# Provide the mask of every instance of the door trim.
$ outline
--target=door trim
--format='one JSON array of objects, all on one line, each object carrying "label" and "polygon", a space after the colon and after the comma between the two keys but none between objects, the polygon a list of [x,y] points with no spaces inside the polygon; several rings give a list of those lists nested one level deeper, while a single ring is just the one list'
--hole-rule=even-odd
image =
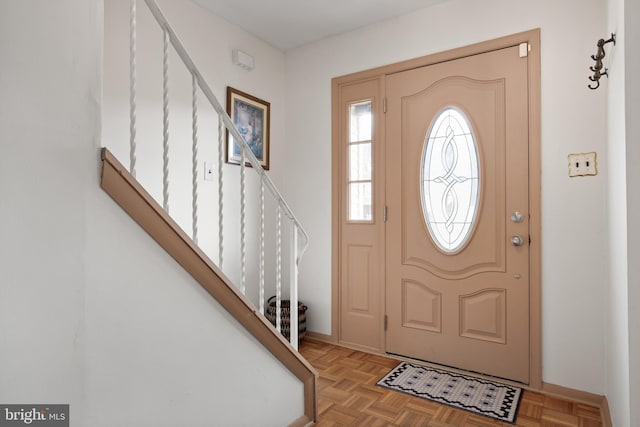
[{"label": "door trim", "polygon": [[530,311],[530,378],[529,387],[538,390],[542,389],[542,375],[541,260],[541,155],[540,144],[541,136],[540,29],[531,30],[426,56],[339,77],[332,79],[332,324],[331,341],[337,342],[339,327],[340,262],[341,258],[340,247],[341,237],[339,223],[341,209],[340,186],[340,163],[342,156],[340,142],[339,117],[340,112],[339,97],[341,86],[368,79],[380,78],[384,85],[384,76],[390,74],[409,70],[526,43],[530,45],[528,74],[529,96],[529,175],[530,231],[530,293],[529,297]]}]

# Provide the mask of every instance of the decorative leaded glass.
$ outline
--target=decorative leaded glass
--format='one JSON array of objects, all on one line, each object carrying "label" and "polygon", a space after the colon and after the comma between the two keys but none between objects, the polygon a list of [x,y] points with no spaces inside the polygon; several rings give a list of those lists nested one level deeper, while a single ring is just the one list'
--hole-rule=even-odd
[{"label": "decorative leaded glass", "polygon": [[438,114],[431,126],[425,141],[423,153],[421,178],[423,215],[431,236],[438,247],[446,253],[455,253],[463,248],[471,234],[478,210],[480,182],[478,149],[469,122],[461,111],[449,106]]}]

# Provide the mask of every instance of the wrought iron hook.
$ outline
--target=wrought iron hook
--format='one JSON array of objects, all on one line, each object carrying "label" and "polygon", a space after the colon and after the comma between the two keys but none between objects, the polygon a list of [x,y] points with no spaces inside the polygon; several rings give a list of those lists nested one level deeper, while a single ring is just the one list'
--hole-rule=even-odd
[{"label": "wrought iron hook", "polygon": [[608,40],[600,39],[598,40],[597,45],[598,50],[596,54],[590,57],[595,61],[596,61],[595,65],[590,67],[590,70],[595,73],[593,76],[589,76],[589,80],[596,83],[593,87],[590,83],[588,87],[593,90],[597,89],[600,85],[599,81],[602,76],[608,76],[608,71],[605,67],[602,72],[603,65],[602,61],[606,55],[604,45],[611,42],[615,45],[616,41],[615,37],[615,33],[612,33],[610,38]]}]

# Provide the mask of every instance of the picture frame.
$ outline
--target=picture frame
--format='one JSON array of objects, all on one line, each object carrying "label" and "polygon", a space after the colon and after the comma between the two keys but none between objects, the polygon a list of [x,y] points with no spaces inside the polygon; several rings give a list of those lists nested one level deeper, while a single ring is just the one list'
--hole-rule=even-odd
[{"label": "picture frame", "polygon": [[[229,86],[227,88],[227,112],[241,134],[264,169],[269,171],[270,131],[270,103]],[[241,154],[240,147],[236,142],[227,129],[226,154],[226,162],[230,164],[240,164],[241,160]],[[250,167],[248,160],[245,164]]]}]

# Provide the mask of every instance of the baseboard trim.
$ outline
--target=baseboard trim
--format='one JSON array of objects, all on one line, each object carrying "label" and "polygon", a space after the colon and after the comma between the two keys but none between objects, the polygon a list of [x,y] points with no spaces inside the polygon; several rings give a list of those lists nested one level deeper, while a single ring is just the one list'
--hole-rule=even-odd
[{"label": "baseboard trim", "polygon": [[543,382],[542,393],[547,395],[554,396],[580,403],[582,403],[594,406],[600,406],[604,396],[562,386]]},{"label": "baseboard trim", "polygon": [[288,427],[307,427],[315,425],[314,421],[309,419],[307,416],[302,416],[291,423]]},{"label": "baseboard trim", "polygon": [[306,331],[305,339],[309,339],[315,341],[323,342],[325,343],[336,344],[336,341],[332,335],[329,335],[311,331]]},{"label": "baseboard trim", "polygon": [[305,338],[314,341],[336,345],[341,347],[346,348],[351,350],[364,352],[369,354],[380,355],[388,355],[382,351],[378,349],[368,347],[350,343],[346,342],[340,342],[331,335],[328,335],[315,332],[311,332],[307,331]]},{"label": "baseboard trim", "polygon": [[603,427],[612,427],[612,421],[609,407],[607,397],[603,395],[602,400],[600,407],[601,420],[602,420]]},{"label": "baseboard trim", "polygon": [[611,418],[608,403],[606,396],[596,394],[579,390],[553,384],[543,382],[541,392],[546,395],[553,396],[592,406],[599,407],[603,427],[612,427]]}]

